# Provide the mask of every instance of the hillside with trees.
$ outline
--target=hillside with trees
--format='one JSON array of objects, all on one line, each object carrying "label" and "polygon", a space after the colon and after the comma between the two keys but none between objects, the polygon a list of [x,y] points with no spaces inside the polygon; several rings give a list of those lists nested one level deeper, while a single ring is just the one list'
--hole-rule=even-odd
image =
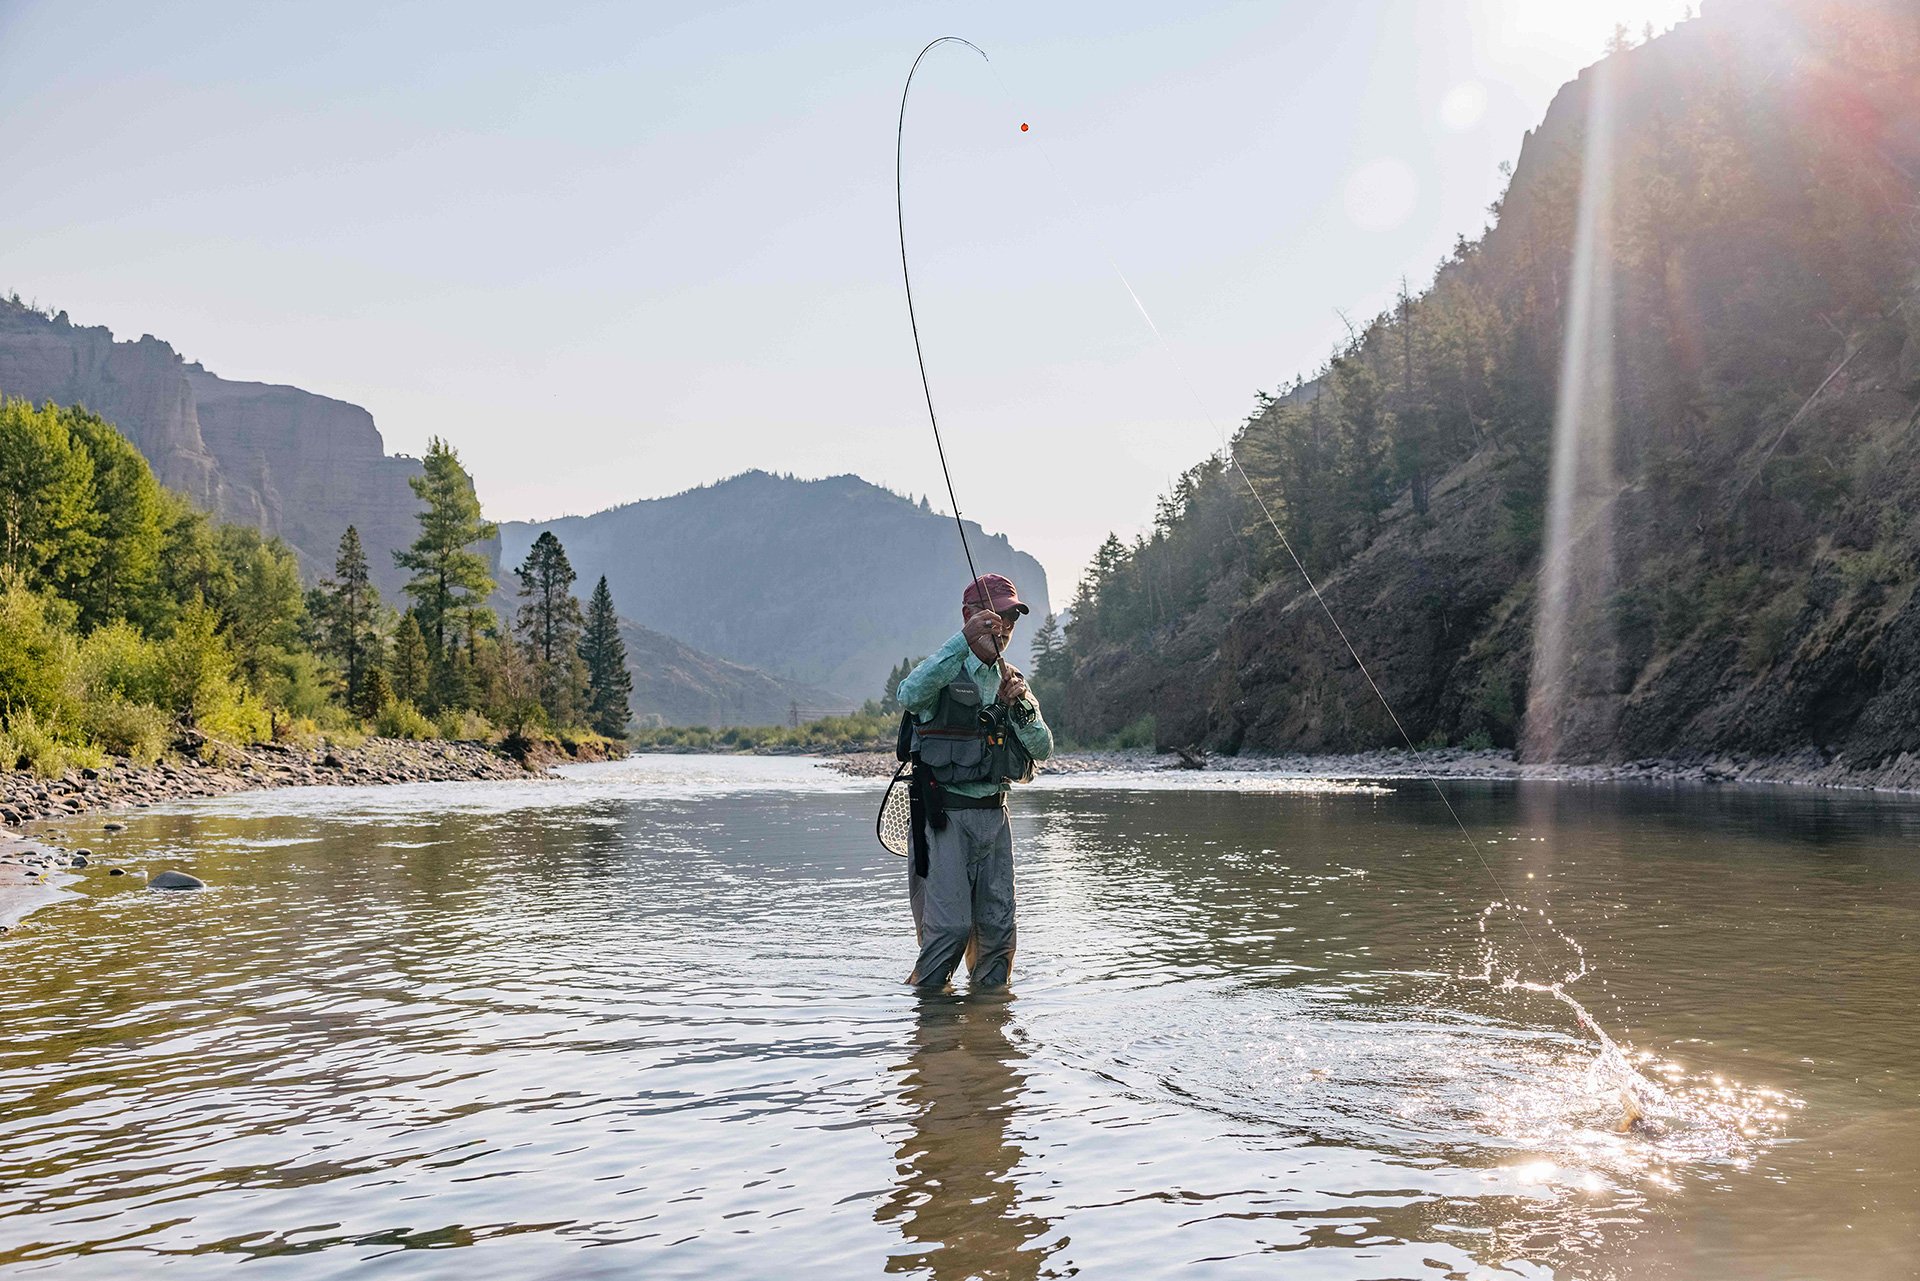
[{"label": "hillside with trees", "polygon": [[[1563,89],[1524,146],[1484,236],[1460,241],[1430,284],[1354,330],[1320,370],[1259,399],[1226,455],[1199,462],[1163,497],[1153,531],[1129,544],[1109,537],[1078,587],[1064,644],[1040,663],[1041,687],[1058,690],[1053,719],[1087,739],[1146,720],[1162,745],[1201,743],[1225,750],[1368,748],[1402,741],[1301,575],[1308,573],[1416,742],[1522,746],[1530,698],[1555,417],[1570,329],[1583,183],[1606,250],[1594,289],[1611,303],[1601,374],[1610,436],[1576,542],[1606,541],[1607,581],[1584,583],[1590,618],[1569,640],[1570,715],[1549,754],[1574,760],[1815,748],[1865,765],[1920,746],[1920,155],[1920,10],[1891,0],[1779,0],[1726,5],[1643,43],[1620,31],[1605,61]],[[1603,164],[1582,169],[1595,144],[1602,81],[1610,104]],[[1244,467],[1299,560],[1276,537],[1233,464]]]},{"label": "hillside with trees", "polygon": [[416,540],[394,556],[413,576],[404,584],[404,613],[383,601],[360,532],[351,524],[341,533],[331,576],[304,591],[296,554],[284,543],[245,525],[221,523],[161,485],[138,450],[108,422],[84,410],[0,398],[0,767],[52,774],[104,765],[110,756],[145,765],[172,751],[212,756],[256,742],[381,734],[409,738],[500,739],[511,751],[550,731],[576,742],[625,734],[629,684],[611,596],[599,585],[589,622],[581,615],[563,550],[553,543],[521,568],[522,613],[510,629],[484,603],[494,586],[482,548],[493,535],[454,450],[436,438],[412,484],[421,502]]}]

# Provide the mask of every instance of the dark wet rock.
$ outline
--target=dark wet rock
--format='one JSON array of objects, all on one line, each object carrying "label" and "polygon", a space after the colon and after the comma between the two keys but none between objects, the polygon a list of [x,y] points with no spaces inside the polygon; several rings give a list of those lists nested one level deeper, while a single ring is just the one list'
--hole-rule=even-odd
[{"label": "dark wet rock", "polygon": [[205,888],[205,883],[199,879],[188,874],[172,870],[167,870],[149,878],[146,886],[151,889],[168,890],[191,890]]},{"label": "dark wet rock", "polygon": [[109,875],[114,877],[123,876],[126,874],[124,869],[116,867],[109,869]]},{"label": "dark wet rock", "polygon": [[90,864],[90,860],[86,851],[82,851],[75,854],[71,861],[71,865],[77,867],[85,867]]},{"label": "dark wet rock", "polygon": [[108,822],[103,825],[103,830],[109,832],[117,832],[125,829],[126,824],[118,822]]}]

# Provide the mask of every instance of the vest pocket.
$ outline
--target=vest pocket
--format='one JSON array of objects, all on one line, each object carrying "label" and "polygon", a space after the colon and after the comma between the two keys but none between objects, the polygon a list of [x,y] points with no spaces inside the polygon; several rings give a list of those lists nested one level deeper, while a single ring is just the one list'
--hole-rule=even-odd
[{"label": "vest pocket", "polygon": [[919,744],[919,751],[922,762],[936,771],[936,778],[947,772],[964,773],[978,771],[985,759],[986,745],[984,739],[977,737],[937,737],[923,734]]}]

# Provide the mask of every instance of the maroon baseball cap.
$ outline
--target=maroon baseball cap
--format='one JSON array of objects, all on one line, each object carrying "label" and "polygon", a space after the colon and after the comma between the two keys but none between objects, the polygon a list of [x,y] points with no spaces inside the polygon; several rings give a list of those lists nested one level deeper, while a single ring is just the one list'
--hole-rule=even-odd
[{"label": "maroon baseball cap", "polygon": [[963,607],[987,604],[997,613],[1005,613],[1011,610],[1023,615],[1030,613],[1029,607],[1019,600],[1014,584],[1004,576],[997,574],[987,574],[976,579],[963,593]]}]

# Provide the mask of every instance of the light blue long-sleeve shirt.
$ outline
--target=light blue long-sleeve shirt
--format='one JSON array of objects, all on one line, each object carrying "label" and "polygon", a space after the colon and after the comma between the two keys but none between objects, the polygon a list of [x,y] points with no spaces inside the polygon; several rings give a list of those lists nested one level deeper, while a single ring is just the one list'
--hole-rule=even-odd
[{"label": "light blue long-sleeve shirt", "polygon": [[[973,653],[963,633],[957,633],[901,680],[896,692],[897,701],[923,723],[932,718],[941,690],[963,673],[978,686],[984,704],[997,700],[1001,679],[997,665],[981,662]],[[1009,720],[1022,746],[1036,762],[1051,755],[1054,739],[1040,712],[1039,705],[1030,690],[1019,702],[1022,716],[1029,709],[1033,715],[1025,725]],[[947,790],[964,796],[984,797],[1006,788],[1002,783],[951,784]]]}]

